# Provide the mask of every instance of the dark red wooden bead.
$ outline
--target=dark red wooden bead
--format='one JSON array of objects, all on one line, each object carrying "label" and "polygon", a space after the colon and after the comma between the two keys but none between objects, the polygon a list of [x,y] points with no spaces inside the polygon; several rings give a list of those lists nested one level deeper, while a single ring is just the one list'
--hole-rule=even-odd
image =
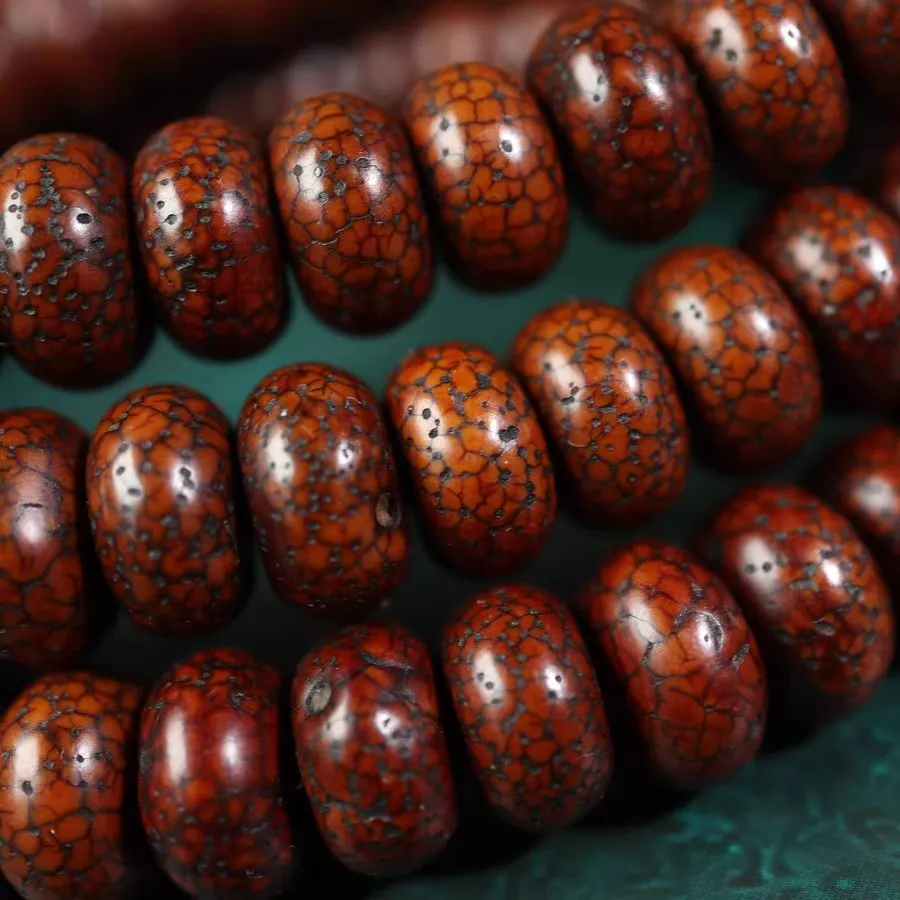
[{"label": "dark red wooden bead", "polygon": [[99,422],[90,445],[87,466],[88,503],[94,540],[106,579],[115,595],[138,625],[168,635],[180,636],[210,631],[225,624],[237,614],[242,600],[242,583],[234,502],[234,478],[227,420],[212,402],[188,387],[154,386],[136,390],[114,405]]},{"label": "dark red wooden bead", "polygon": [[276,336],[283,317],[283,265],[274,218],[270,208],[270,187],[262,151],[255,138],[227,121],[213,117],[197,117],[173,123],[154,134],[139,152],[133,171],[132,182],[139,245],[151,289],[155,295],[162,322],[171,335],[190,351],[210,357],[238,357],[260,350]]},{"label": "dark red wooden bead", "polygon": [[576,5],[560,14],[538,41],[528,62],[528,84],[550,111],[564,137],[570,155],[590,194],[596,211],[606,229],[628,239],[657,240],[672,235],[687,224],[707,198],[712,170],[712,146],[707,117],[688,66],[670,37],[654,25],[650,15],[626,3],[608,2]]},{"label": "dark red wooden bead", "polygon": [[457,827],[457,807],[445,739],[439,717],[437,691],[427,649],[419,639],[400,627],[379,623],[367,623],[348,628],[309,653],[298,666],[292,690],[293,729],[303,782],[324,840],[339,861],[352,870],[379,877],[398,877],[421,867],[442,851]]},{"label": "dark red wooden bead", "polygon": [[626,312],[598,302],[571,300],[537,313],[516,336],[511,362],[541,416],[544,425],[563,462],[582,512],[593,522],[612,527],[630,527],[662,513],[682,492],[686,478],[690,441],[683,408],[669,367],[639,322]]},{"label": "dark red wooden bead", "polygon": [[879,425],[869,430],[839,443],[829,455],[822,467],[819,482],[824,497],[839,512],[848,518],[872,552],[891,590],[900,590],[900,429],[887,425]]},{"label": "dark red wooden bead", "polygon": [[336,617],[357,617],[386,601],[402,581],[407,569],[409,533],[389,435],[377,400],[370,388],[353,374],[319,362],[282,367],[261,380],[245,403],[238,425],[238,449],[245,488],[269,578],[282,599]]},{"label": "dark red wooden bead", "polygon": [[118,378],[135,364],[138,356],[137,314],[129,242],[126,169],[123,161],[105,145],[92,138],[71,134],[46,134],[16,144],[0,158],[0,298],[9,307],[9,335],[14,354],[25,367],[40,378],[66,387],[90,385]]},{"label": "dark red wooden bead", "polygon": [[791,192],[754,223],[746,238],[745,248],[781,282],[791,299],[808,320],[819,343],[826,375],[834,379],[835,387],[855,406],[894,406],[900,399],[900,224],[852,189],[834,186],[818,186]]},{"label": "dark red wooden bead", "polygon": [[584,642],[570,612],[559,600],[544,590],[526,585],[509,585],[482,592],[457,610],[444,632],[443,667],[472,762],[491,807],[516,826],[537,833],[565,827],[579,820],[596,807],[606,792],[612,772],[612,749],[600,689]]},{"label": "dark red wooden bead", "polygon": [[24,900],[132,900],[138,894],[139,872],[127,840],[128,812],[133,802],[136,738],[141,693],[135,686],[81,672],[42,676],[13,701],[0,722],[0,868],[6,879]]},{"label": "dark red wooden bead", "polygon": [[580,600],[582,611],[623,693],[644,744],[648,760],[658,779],[676,788],[695,789],[726,779],[755,758],[764,735],[768,701],[767,680],[757,643],[740,608],[719,578],[678,547],[642,540],[616,550],[605,560]]},{"label": "dark red wooden bead", "polygon": [[167,672],[152,690],[141,716],[139,799],[142,821],[157,859],[170,878],[189,896],[202,900],[277,897],[288,885],[295,870],[296,855],[279,779],[279,674],[241,650],[218,649],[198,652]]},{"label": "dark red wooden bead", "polygon": [[773,682],[780,686],[781,706],[799,721],[834,715],[856,707],[869,697],[886,674],[894,651],[894,619],[888,594],[869,553],[847,520],[821,501],[797,486],[776,484],[746,487],[722,507],[700,544],[705,558],[717,569],[743,607],[770,660]]},{"label": "dark red wooden bead", "polygon": [[637,282],[631,303],[669,358],[720,465],[736,471],[755,471],[783,463],[804,445],[820,418],[822,389],[816,352],[806,327],[775,280],[749,257],[737,250],[707,244],[673,251],[649,267]]},{"label": "dark red wooden bead", "polygon": [[546,442],[532,407],[515,376],[490,352],[469,343],[447,343],[423,348],[410,354],[392,373],[387,390],[387,410],[399,438],[428,530],[439,552],[450,565],[469,574],[499,574],[516,569],[534,557],[543,545],[556,514],[556,489]]},{"label": "dark red wooden bead", "polygon": [[270,138],[270,157],[278,201],[299,283],[312,310],[332,325],[353,332],[378,332],[397,326],[411,317],[425,302],[433,281],[433,252],[429,224],[408,138],[401,124],[368,101],[346,93],[331,93],[312,97],[286,112],[275,126]]},{"label": "dark red wooden bead", "polygon": [[702,78],[726,133],[749,169],[759,178],[775,183],[787,185],[806,180],[824,167],[842,147],[847,137],[849,108],[845,78],[836,49],[811,0],[669,0],[662,7],[661,18]]},{"label": "dark red wooden bead", "polygon": [[17,409],[0,413],[0,658],[28,667],[47,669],[67,665],[83,650],[89,633],[85,577],[81,554],[84,531],[84,467],[87,437],[77,425],[61,415],[41,409]]},{"label": "dark red wooden bead", "polygon": [[450,253],[462,278],[487,289],[511,288],[537,279],[557,263],[568,233],[568,204],[560,160],[550,128],[534,97],[512,76],[496,67],[479,63],[449,65],[416,82],[406,99],[405,118],[428,186],[435,199]]}]

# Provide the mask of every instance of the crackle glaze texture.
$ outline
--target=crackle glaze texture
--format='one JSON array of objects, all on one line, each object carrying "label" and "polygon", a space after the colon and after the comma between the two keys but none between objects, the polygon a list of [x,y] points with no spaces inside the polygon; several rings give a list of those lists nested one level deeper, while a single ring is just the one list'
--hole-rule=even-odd
[{"label": "crackle glaze texture", "polygon": [[702,553],[735,593],[769,658],[771,677],[781,685],[781,706],[797,719],[812,722],[856,708],[870,696],[886,674],[894,651],[894,618],[886,588],[869,553],[847,520],[824,503],[797,486],[773,484],[745,488],[721,508],[700,543]]},{"label": "crackle glaze texture", "polygon": [[541,589],[525,585],[508,585],[479,593],[455,612],[444,632],[442,651],[444,672],[473,766],[491,807],[516,826],[538,833],[565,827],[583,818],[601,801],[609,784],[612,770],[612,749],[600,689],[583,639],[569,610],[555,597]]},{"label": "crackle glaze texture", "polygon": [[262,379],[246,401],[238,423],[238,453],[253,522],[269,578],[282,599],[338,618],[359,617],[388,599],[406,575],[409,535],[390,439],[377,399],[369,387],[352,373],[320,363],[285,366]]},{"label": "crackle glaze texture", "polygon": [[600,4],[580,4],[562,13],[543,34],[532,52],[527,70],[529,86],[549,109],[565,139],[568,153],[591,194],[595,210],[608,231],[629,239],[658,240],[676,233],[688,223],[708,196],[712,168],[712,142],[706,113],[687,64],[670,37],[654,25],[649,15],[624,3],[608,2]]},{"label": "crackle glaze texture", "polygon": [[811,0],[670,0],[660,9],[661,21],[666,25],[702,79],[726,133],[749,169],[759,178],[778,184],[788,185],[805,180],[823,168],[842,147],[847,137],[849,107],[845,80],[836,49]]},{"label": "crackle glaze texture", "polygon": [[397,877],[423,866],[443,849],[456,829],[458,813],[447,748],[439,716],[437,692],[427,649],[419,639],[400,627],[381,623],[369,623],[350,627],[309,653],[299,664],[292,687],[293,730],[299,767],[319,828],[330,850],[348,869],[379,877]]},{"label": "crackle glaze texture", "polygon": [[25,408],[0,412],[0,658],[23,666],[46,669],[67,665],[83,650],[88,637],[88,616],[85,575],[81,557],[84,520],[84,463],[88,438],[77,425],[61,415],[45,410]]},{"label": "crackle glaze texture", "polygon": [[257,139],[229,122],[213,117],[197,117],[173,123],[154,134],[140,151],[134,166],[132,181],[138,241],[150,287],[154,293],[163,325],[188,350],[207,357],[238,357],[260,350],[274,338],[281,324],[283,307],[283,265],[275,222],[270,206],[268,173]]},{"label": "crackle glaze texture", "polygon": [[400,123],[369,102],[345,92],[312,96],[284,114],[270,136],[270,156],[276,193],[299,283],[310,308],[331,325],[352,332],[380,332],[398,325],[410,318],[426,300],[433,281],[433,253],[429,223],[409,141]]},{"label": "crackle glaze texture", "polygon": [[96,427],[87,461],[87,490],[92,532],[105,577],[117,598],[139,625],[164,634],[178,636],[207,632],[225,624],[236,615],[242,600],[242,582],[233,494],[234,480],[227,419],[213,403],[190,388],[164,385],[137,389],[111,408]]},{"label": "crackle glaze texture", "polygon": [[279,897],[294,872],[295,856],[290,824],[284,807],[279,774],[279,677],[276,671],[241,650],[219,649],[196,653],[167,672],[152,690],[141,716],[139,798],[141,817],[150,843],[161,866],[184,893],[200,900]]},{"label": "crackle glaze texture", "polygon": [[115,680],[78,672],[42,676],[13,701],[0,722],[0,871],[24,900],[134,900],[137,874],[127,841],[127,810],[132,796],[138,712],[141,698],[138,688]]},{"label": "crackle glaze texture", "polygon": [[775,280],[743,252],[710,244],[676,250],[651,265],[638,280],[631,304],[669,358],[718,463],[731,470],[753,472],[783,463],[804,445],[820,418],[822,388],[816,352],[806,327]]},{"label": "crackle glaze texture", "polygon": [[18,360],[37,377],[67,387],[92,385],[120,377],[136,363],[138,355],[138,320],[129,243],[126,169],[123,161],[104,144],[86,136],[60,133],[37,136],[13,146],[0,159],[0,301],[9,307],[9,341]]},{"label": "crackle glaze texture", "polygon": [[879,425],[867,431],[839,443],[822,464],[819,485],[826,500],[839,512],[848,518],[873,554],[890,587],[894,590],[900,587],[900,430],[890,425]]},{"label": "crackle glaze texture", "polygon": [[431,538],[448,565],[473,575],[501,574],[520,567],[539,551],[556,516],[557,499],[553,472],[545,439],[535,414],[517,378],[490,352],[470,343],[448,343],[425,347],[412,353],[391,373],[386,402]]},{"label": "crackle glaze texture", "polygon": [[541,416],[543,425],[561,457],[581,511],[591,522],[610,527],[631,527],[662,513],[682,492],[686,478],[690,444],[685,415],[670,369],[640,323],[627,312],[598,302],[574,300],[558,304],[535,315],[516,336],[511,362]]},{"label": "crackle glaze texture", "polygon": [[487,289],[511,288],[537,279],[557,263],[568,233],[568,203],[558,152],[549,126],[534,97],[508,73],[487,64],[467,63],[447,66],[416,82],[406,100],[405,117],[426,181],[436,203],[451,254],[463,279]]},{"label": "crackle glaze texture", "polygon": [[642,738],[647,758],[659,779],[676,788],[695,789],[724,780],[753,760],[764,736],[768,699],[766,675],[757,643],[740,608],[719,578],[678,547],[641,540],[612,552],[604,561],[580,599],[582,612],[621,689]]},{"label": "crackle glaze texture", "polygon": [[781,282],[791,299],[808,320],[819,343],[825,374],[834,381],[835,390],[856,407],[894,406],[900,399],[900,225],[867,199],[849,188],[825,185],[792,191],[752,225],[745,239],[745,248]]}]

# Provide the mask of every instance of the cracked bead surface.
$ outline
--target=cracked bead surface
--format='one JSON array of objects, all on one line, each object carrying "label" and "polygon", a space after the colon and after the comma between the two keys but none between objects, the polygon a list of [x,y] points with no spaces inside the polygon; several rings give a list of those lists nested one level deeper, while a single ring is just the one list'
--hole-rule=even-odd
[{"label": "cracked bead surface", "polygon": [[819,344],[825,375],[834,382],[834,389],[856,408],[894,406],[900,399],[900,225],[866,198],[848,188],[825,185],[790,192],[752,225],[745,239],[745,248],[779,280],[794,303],[807,319]]},{"label": "cracked bead surface", "polygon": [[338,618],[357,617],[377,607],[397,589],[406,572],[410,540],[389,434],[377,400],[370,388],[353,374],[322,363],[310,363],[283,367],[263,378],[246,401],[238,423],[238,451],[246,494],[269,579],[282,599]]},{"label": "cracked bead surface", "polygon": [[16,409],[0,413],[0,659],[28,667],[46,669],[67,665],[84,649],[88,636],[88,615],[85,576],[82,555],[86,519],[84,515],[84,463],[88,438],[77,425],[61,415],[41,409]]},{"label": "cracked bead surface", "polygon": [[848,518],[873,554],[889,586],[894,590],[900,587],[900,430],[890,425],[878,425],[860,434],[840,442],[827,457],[821,468],[819,484],[826,500],[839,512]]},{"label": "cracked bead surface", "polygon": [[836,715],[857,707],[872,694],[887,672],[894,650],[894,619],[887,590],[869,553],[848,521],[820,500],[796,486],[777,484],[747,487],[725,503],[700,541],[703,555],[729,585],[743,608],[768,658],[772,680],[780,685],[779,700],[792,717],[811,721]]},{"label": "cracked bead surface", "polygon": [[528,85],[549,109],[565,139],[569,155],[591,196],[595,210],[606,229],[627,239],[658,240],[682,230],[705,201],[709,192],[713,151],[707,115],[686,62],[670,37],[655,25],[648,14],[624,3],[580,4],[562,13],[539,39],[528,63]]},{"label": "cracked bead surface", "polygon": [[672,0],[662,7],[662,20],[702,79],[724,129],[745,164],[758,178],[786,186],[805,180],[826,166],[842,147],[847,137],[849,108],[845,78],[835,47],[811,0]]},{"label": "cracked bead surface", "polygon": [[120,603],[139,625],[166,635],[183,636],[208,632],[225,624],[237,615],[243,596],[234,499],[234,478],[227,420],[213,403],[188,387],[160,385],[136,390],[111,408],[96,427],[87,461],[88,502],[94,541],[107,582]]},{"label": "cracked bead surface", "polygon": [[817,357],[809,332],[777,282],[748,256],[737,250],[708,244],[673,251],[649,267],[641,276],[632,295],[632,308],[647,326],[668,357],[685,392],[687,406],[699,423],[719,465],[732,470],[753,472],[785,462],[805,444],[820,418],[822,389]]},{"label": "cracked bead surface", "polygon": [[537,833],[563,828],[585,817],[604,797],[612,772],[612,749],[601,693],[586,647],[569,610],[556,597],[538,588],[515,583],[479,593],[456,611],[445,629],[442,651],[444,672],[472,762],[491,807],[516,826]]},{"label": "cracked bead surface", "polygon": [[640,540],[615,551],[606,558],[580,599],[581,609],[621,691],[643,741],[646,756],[659,780],[679,789],[697,789],[730,777],[754,759],[764,736],[768,699],[766,675],[757,643],[740,608],[719,578],[682,549],[653,541]]},{"label": "cracked bead surface", "polygon": [[568,233],[568,205],[560,160],[551,130],[534,97],[509,74],[488,64],[469,63],[447,66],[416,82],[405,101],[405,119],[428,187],[435,201],[452,260],[463,279],[485,289],[507,289],[531,282],[544,274],[557,263]]},{"label": "cracked bead surface", "polygon": [[213,117],[199,117],[174,122],[154,134],[140,151],[134,166],[132,181],[138,240],[145,269],[164,327],[187,349],[202,356],[232,358],[256,352],[271,342],[280,328],[283,312],[283,260],[269,198],[269,180],[262,151],[255,138],[229,122]]},{"label": "cracked bead surface", "polygon": [[136,896],[139,873],[131,854],[128,810],[133,802],[137,721],[141,697],[138,688],[118,681],[81,672],[42,676],[14,700],[0,721],[0,871],[24,900],[131,900]]},{"label": "cracked bead surface", "polygon": [[246,652],[227,648],[199,652],[170,669],[154,687],[141,714],[139,800],[144,827],[160,865],[183,892],[200,900],[274,899],[287,887],[295,871],[296,857],[279,777],[279,675]]},{"label": "cracked bead surface", "polygon": [[408,137],[400,123],[366,100],[347,93],[331,93],[310,97],[284,114],[270,135],[269,149],[276,193],[299,283],[309,307],[332,326],[353,332],[380,332],[397,326],[410,318],[426,300],[432,285],[434,263],[430,227]]},{"label": "cracked bead surface", "polygon": [[302,779],[320,830],[329,848],[342,864],[357,872],[380,877],[399,877],[425,865],[442,851],[456,829],[458,813],[447,748],[439,716],[437,692],[427,647],[415,636],[401,627],[380,623],[369,623],[350,627],[310,652],[298,666],[292,689],[293,731]]},{"label": "cracked bead surface", "polygon": [[408,356],[390,375],[386,402],[428,531],[439,553],[449,565],[469,574],[502,574],[524,565],[540,550],[555,519],[557,502],[554,478],[546,442],[534,412],[517,378],[492,354],[474,344],[453,342],[424,347]]},{"label": "cracked bead surface", "polygon": [[13,146],[0,159],[0,281],[0,300],[9,306],[9,339],[15,355],[22,365],[39,378],[67,387],[87,386],[118,378],[136,363],[138,355],[138,319],[129,242],[126,169],[122,160],[101,142],[85,136],[61,133],[36,136]]},{"label": "cracked bead surface", "polygon": [[627,312],[598,302],[571,300],[537,313],[517,335],[511,361],[540,415],[549,438],[554,442],[582,512],[593,523],[616,527],[630,527],[662,513],[682,492],[686,478],[690,443],[685,414],[669,367],[640,323]]}]

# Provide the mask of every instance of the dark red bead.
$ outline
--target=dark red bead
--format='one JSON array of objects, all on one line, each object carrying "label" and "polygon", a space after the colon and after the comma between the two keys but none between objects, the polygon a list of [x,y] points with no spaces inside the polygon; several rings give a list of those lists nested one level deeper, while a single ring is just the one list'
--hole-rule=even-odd
[{"label": "dark red bead", "polygon": [[331,325],[353,332],[377,332],[392,328],[409,319],[425,302],[433,281],[433,252],[429,224],[408,138],[401,124],[367,101],[346,93],[331,93],[312,97],[286,112],[275,126],[270,138],[270,155],[276,193],[299,283],[310,308]]},{"label": "dark red bead", "polygon": [[87,461],[87,492],[92,531],[104,574],[115,596],[139,625],[167,635],[181,636],[209,631],[225,624],[237,614],[242,600],[242,583],[233,490],[234,478],[227,420],[213,403],[188,387],[156,386],[136,390],[111,408],[96,427]]},{"label": "dark red bead", "polygon": [[574,300],[556,305],[535,315],[517,335],[511,361],[536,407],[565,467],[582,512],[593,522],[612,527],[630,527],[662,513],[681,493],[686,479],[690,440],[684,413],[669,367],[639,322],[626,312],[598,302]]},{"label": "dark red bead", "polygon": [[132,900],[138,894],[139,872],[128,841],[128,812],[133,802],[138,714],[141,698],[138,688],[118,681],[81,672],[42,676],[13,701],[0,722],[0,869],[7,880],[24,900]]},{"label": "dark red bead", "polygon": [[491,807],[516,826],[537,833],[565,827],[583,818],[601,801],[609,784],[612,770],[612,749],[599,685],[583,640],[567,607],[545,590],[525,585],[509,585],[482,592],[457,610],[444,632],[443,668],[472,762]]},{"label": "dark red bead", "polygon": [[748,251],[774,275],[809,322],[819,343],[826,374],[834,380],[835,386],[855,407],[896,405],[900,398],[900,224],[854,190],[835,186],[822,186],[793,191],[753,224],[744,243]]},{"label": "dark red bead", "polygon": [[719,578],[679,548],[644,539],[616,550],[605,560],[581,598],[581,609],[622,691],[644,745],[648,761],[659,779],[675,788],[695,789],[723,780],[754,760],[764,736],[768,698],[766,675],[757,643],[740,608]]},{"label": "dark red bead", "polygon": [[376,622],[350,627],[309,653],[299,664],[292,688],[293,729],[303,782],[320,829],[331,852],[349,869],[379,877],[397,877],[423,866],[442,851],[457,827],[457,808],[446,743],[439,717],[437,692],[427,648],[417,637],[399,627]]},{"label": "dark red bead", "polygon": [[607,230],[628,239],[659,240],[684,228],[707,198],[712,170],[712,146],[707,117],[688,66],[670,37],[654,25],[650,15],[625,3],[607,2],[576,5],[560,14],[541,37],[530,56],[527,83],[548,108],[561,131],[577,171],[588,188],[595,210]]},{"label": "dark red bead", "polygon": [[68,665],[84,648],[89,633],[85,575],[81,554],[86,520],[84,513],[84,469],[87,437],[77,425],[59,414],[39,409],[18,409],[0,413],[0,658],[25,666],[46,669]]},{"label": "dark red bead", "polygon": [[229,648],[198,652],[167,672],[152,690],[141,716],[139,800],[144,827],[160,865],[184,893],[201,900],[277,897],[288,885],[295,870],[296,856],[279,778],[279,675],[247,653]]},{"label": "dark red bead", "polygon": [[737,250],[708,244],[673,251],[649,267],[638,281],[632,296],[632,305],[669,358],[718,463],[734,471],[756,471],[783,463],[803,446],[820,419],[822,389],[816,352],[806,327],[775,280],[749,257]]},{"label": "dark red bead", "polygon": [[65,387],[85,386],[112,380],[128,371],[138,360],[138,320],[129,243],[126,169],[122,160],[105,145],[92,138],[71,134],[46,134],[14,145],[0,160],[0,299],[9,308],[9,339],[17,359],[36,376]]},{"label": "dark red bead", "polygon": [[[872,190],[873,198],[896,220],[900,220],[900,140],[893,140],[882,149],[877,159],[877,163],[874,168]],[[897,87],[900,92],[900,76],[898,76]]]},{"label": "dark red bead", "polygon": [[177,121],[154,134],[137,155],[132,180],[139,243],[147,276],[164,326],[186,349],[204,356],[233,358],[253,353],[270,343],[279,330],[283,314],[283,262],[270,201],[270,185],[261,149],[254,137],[228,122],[211,116]]},{"label": "dark red bead", "polygon": [[447,66],[416,82],[406,99],[405,118],[429,188],[435,200],[453,261],[463,279],[487,289],[510,288],[535,280],[556,265],[568,233],[568,204],[560,160],[550,128],[534,97],[510,75],[496,67],[476,62]]},{"label": "dark red bead", "polygon": [[847,136],[849,108],[845,78],[836,49],[811,0],[670,0],[661,7],[662,19],[702,79],[729,139],[750,170],[759,178],[788,186],[809,178],[823,168],[843,146]]},{"label": "dark red bead", "polygon": [[714,566],[737,597],[769,657],[773,682],[779,685],[780,706],[796,719],[808,721],[854,709],[870,696],[887,672],[894,650],[894,619],[888,594],[869,553],[847,520],[821,501],[797,486],[776,484],[747,487],[724,505],[700,543],[705,558]]},{"label": "dark red bead", "polygon": [[447,564],[471,574],[503,574],[524,565],[541,549],[556,515],[556,489],[546,441],[528,399],[515,376],[490,352],[469,343],[447,343],[423,348],[410,354],[392,373],[387,390],[387,410],[398,436],[430,535]]},{"label": "dark red bead", "polygon": [[377,399],[369,387],[353,374],[318,362],[282,367],[261,380],[246,402],[238,423],[238,450],[246,493],[269,579],[283,600],[339,618],[356,617],[380,605],[397,589],[406,572],[410,540],[390,439]]}]

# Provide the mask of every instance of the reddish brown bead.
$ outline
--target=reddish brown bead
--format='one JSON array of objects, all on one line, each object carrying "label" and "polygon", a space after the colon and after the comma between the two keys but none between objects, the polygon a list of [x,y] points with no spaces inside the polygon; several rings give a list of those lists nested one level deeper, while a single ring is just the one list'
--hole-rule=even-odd
[{"label": "reddish brown bead", "polygon": [[388,384],[387,411],[400,439],[426,523],[436,547],[449,564],[471,574],[504,574],[524,564],[538,553],[556,516],[556,488],[545,439],[528,399],[514,375],[486,350],[468,343],[447,343],[423,348],[409,355],[394,371]]},{"label": "reddish brown bead", "polygon": [[399,627],[374,622],[350,627],[308,654],[298,666],[292,690],[293,729],[301,775],[320,829],[330,850],[348,868],[377,877],[395,877],[419,868],[440,853],[457,827],[457,809],[447,749],[439,717],[437,693],[428,651],[418,638]]},{"label": "reddish brown bead", "polygon": [[663,20],[703,80],[732,144],[756,176],[775,183],[788,185],[805,180],[823,168],[839,152],[847,137],[849,107],[845,79],[835,47],[811,0],[670,0],[662,9]]},{"label": "reddish brown bead", "polygon": [[822,466],[820,482],[823,494],[836,510],[849,519],[874,555],[884,576],[893,590],[900,590],[900,430],[887,424],[878,426],[838,444]]},{"label": "reddish brown bead", "polygon": [[444,632],[443,667],[473,765],[491,806],[515,825],[532,832],[543,832],[565,827],[581,819],[599,803],[608,788],[612,769],[612,749],[600,690],[585,644],[568,609],[559,600],[541,589],[524,585],[509,585],[482,592],[458,609]]},{"label": "reddish brown bead", "polygon": [[333,326],[354,332],[377,332],[392,328],[409,319],[425,302],[433,281],[433,252],[429,225],[408,139],[400,123],[366,100],[346,93],[331,93],[310,98],[287,112],[275,126],[270,138],[270,155],[276,193],[298,279],[310,308]]},{"label": "reddish brown bead", "polygon": [[127,810],[132,801],[135,748],[140,693],[137,688],[114,680],[79,672],[42,676],[13,702],[0,722],[0,870],[24,900],[132,900],[138,893],[139,873],[126,842]]},{"label": "reddish brown bead", "polygon": [[847,188],[823,186],[791,192],[756,222],[747,235],[745,246],[780,282],[809,322],[820,345],[825,371],[855,406],[894,406],[900,399],[900,225],[861,195]]},{"label": "reddish brown bead", "polygon": [[135,163],[132,180],[139,245],[151,289],[155,294],[162,322],[171,335],[190,351],[211,357],[238,357],[260,350],[276,336],[283,314],[283,266],[274,219],[269,204],[269,179],[257,140],[231,123],[211,116],[177,121],[154,134],[140,152]]},{"label": "reddish brown bead", "polygon": [[136,622],[149,629],[170,635],[198,634],[221,626],[236,615],[242,599],[241,573],[233,495],[233,471],[227,419],[214,404],[188,387],[156,386],[136,390],[112,407],[98,424],[91,443],[87,465],[88,503],[94,540],[107,581],[115,595]]},{"label": "reddish brown bead", "polygon": [[596,212],[607,229],[624,238],[658,240],[671,235],[685,226],[707,198],[712,170],[712,146],[707,117],[687,64],[669,36],[655,26],[648,14],[624,3],[581,4],[563,12],[538,41],[528,64],[528,84],[547,106],[565,138],[570,156],[591,194]]},{"label": "reddish brown bead", "polygon": [[662,513],[681,492],[685,484],[690,442],[682,406],[669,367],[641,325],[627,312],[596,302],[572,300],[537,313],[520,332],[513,347],[512,364],[541,415],[544,426],[562,458],[581,510],[593,522],[614,527],[630,527]]},{"label": "reddish brown bead", "polygon": [[261,380],[245,403],[238,425],[238,450],[245,488],[268,576],[282,600],[340,618],[359,616],[386,601],[402,581],[407,569],[409,535],[390,439],[377,399],[369,387],[353,374],[324,364],[310,363],[282,367]]},{"label": "reddish brown bead", "polygon": [[137,309],[134,293],[126,199],[127,187],[125,163],[106,146],[92,138],[69,134],[40,135],[11,147],[0,159],[0,296],[9,309],[9,334],[13,351],[21,363],[39,378],[68,387],[110,381],[126,372],[138,360]]},{"label": "reddish brown bead", "polygon": [[693,789],[723,780],[753,760],[764,736],[768,698],[766,676],[757,643],[740,609],[719,578],[678,547],[642,540],[617,550],[606,559],[580,600],[583,612],[623,692],[644,743],[649,762],[659,779],[675,787]]},{"label": "reddish brown bead", "polygon": [[791,457],[807,440],[820,418],[822,389],[816,353],[807,329],[775,280],[742,252],[722,247],[703,245],[674,251],[653,264],[638,281],[632,297],[633,307],[670,359],[719,463],[732,470],[755,471],[780,464]]},{"label": "reddish brown bead", "polygon": [[856,707],[871,695],[889,667],[894,647],[894,620],[888,594],[868,552],[849,523],[827,505],[800,488],[788,485],[759,485],[744,489],[722,507],[701,543],[702,552],[734,592],[769,655],[773,679],[777,678],[791,715],[796,718],[836,714]]},{"label": "reddish brown bead", "polygon": [[84,524],[84,465],[87,437],[77,425],[60,415],[40,409],[19,409],[0,413],[0,658],[28,667],[49,668],[67,665],[83,650],[88,636],[88,618],[81,550]]},{"label": "reddish brown bead", "polygon": [[404,114],[429,187],[436,200],[451,255],[462,278],[488,289],[514,287],[537,279],[557,263],[568,232],[568,205],[561,165],[551,131],[535,99],[510,75],[490,65],[470,63],[448,66],[417,82],[408,95]]},{"label": "reddish brown bead", "polygon": [[276,897],[289,883],[296,863],[290,825],[283,803],[279,774],[279,677],[275,671],[241,650],[220,649],[198,652],[166,673],[151,693],[141,717],[139,800],[142,819],[151,845],[163,869],[185,894],[202,900]]},{"label": "reddish brown bead", "polygon": [[[873,177],[872,192],[875,200],[896,220],[900,220],[900,140],[894,140],[886,145],[878,158]],[[900,75],[896,84],[900,90]]]}]

